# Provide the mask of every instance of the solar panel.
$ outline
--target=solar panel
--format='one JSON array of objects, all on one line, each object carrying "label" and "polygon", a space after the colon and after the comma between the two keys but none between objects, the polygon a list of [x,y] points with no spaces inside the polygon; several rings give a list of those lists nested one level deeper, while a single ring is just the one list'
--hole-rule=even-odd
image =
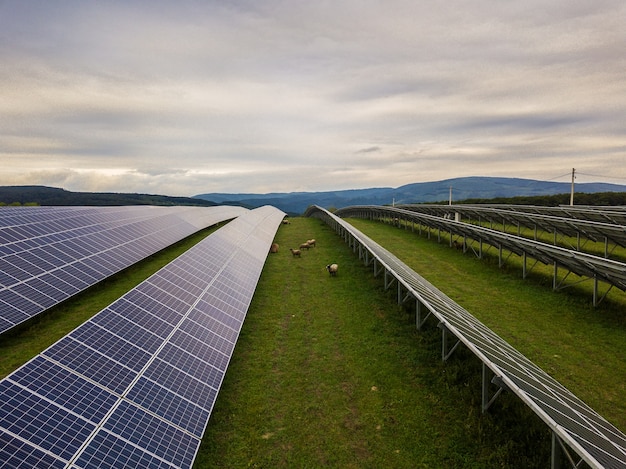
[{"label": "solar panel", "polygon": [[109,276],[201,229],[245,213],[245,209],[238,207],[166,207],[135,206],[129,207],[0,207],[0,307],[0,334]]},{"label": "solar panel", "polygon": [[[443,218],[391,207],[375,206],[355,206],[340,209],[335,213],[339,216],[343,216],[396,218],[401,217],[406,220],[413,220],[440,231],[475,240],[506,249],[520,256],[529,255],[545,264],[568,269],[575,274],[597,280],[601,280],[626,292],[626,267],[625,263],[551,245],[494,230]],[[598,290],[596,281],[594,287],[594,304],[597,304]]]},{"label": "solar panel", "polygon": [[[392,275],[398,286],[408,292],[418,303],[418,311],[422,306],[437,318],[444,334],[451,333],[459,342],[465,344],[502,383],[513,392],[545,422],[551,430],[585,461],[593,467],[626,468],[626,436],[559,383],[431,284],[383,247],[337,216],[319,207],[310,207],[304,215],[320,218],[333,227],[359,252],[368,265],[375,260],[377,265],[383,266],[386,274]],[[442,346],[442,356],[449,351]],[[487,400],[483,394],[483,407]],[[445,335],[441,338],[445,343]],[[483,391],[486,385],[483,381]]]},{"label": "solar panel", "polygon": [[285,213],[271,207],[262,207],[245,213],[212,234],[0,382],[0,455],[9,467],[63,467],[67,468],[134,467],[191,467],[208,421],[270,246]]},{"label": "solar panel", "polygon": [[[574,237],[582,236],[593,241],[606,242],[611,241],[620,246],[626,246],[626,225],[612,222],[624,222],[625,218],[616,218],[611,216],[616,211],[571,209],[552,207],[536,207],[535,211],[516,209],[517,205],[511,205],[507,208],[490,206],[462,204],[452,205],[408,204],[395,207],[421,213],[452,218],[458,213],[466,219],[473,219],[481,221],[488,221],[494,224],[505,224],[517,226],[524,226],[531,229],[541,229],[548,233],[559,232],[564,235]],[[589,213],[595,217],[582,218]],[[605,217],[598,217],[602,213]],[[572,214],[575,218],[568,218]]]}]

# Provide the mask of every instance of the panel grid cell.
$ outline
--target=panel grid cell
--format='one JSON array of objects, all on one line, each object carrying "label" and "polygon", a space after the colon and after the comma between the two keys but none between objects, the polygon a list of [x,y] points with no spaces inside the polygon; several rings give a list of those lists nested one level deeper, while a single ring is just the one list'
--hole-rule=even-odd
[{"label": "panel grid cell", "polygon": [[51,455],[36,447],[8,434],[0,429],[0,460],[4,469],[62,469],[66,467],[66,462]]},{"label": "panel grid cell", "polygon": [[102,428],[133,444],[138,446],[170,463],[179,467],[191,467],[196,452],[199,445],[199,439],[195,438],[172,425],[151,415],[140,408],[123,400]]},{"label": "panel grid cell", "polygon": [[78,375],[47,360],[42,357],[38,356],[12,375],[10,379],[21,386],[28,389],[66,409],[96,424],[102,421],[105,416],[110,410],[118,397],[86,380]]},{"label": "panel grid cell", "polygon": [[4,381],[0,383],[0,421],[3,429],[63,459],[68,460],[75,454],[95,428],[94,424],[87,421],[15,384]]}]

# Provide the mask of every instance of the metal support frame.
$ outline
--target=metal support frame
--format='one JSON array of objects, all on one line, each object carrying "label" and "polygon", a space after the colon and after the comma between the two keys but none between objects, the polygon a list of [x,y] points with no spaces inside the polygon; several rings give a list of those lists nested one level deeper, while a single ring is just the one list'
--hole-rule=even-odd
[{"label": "metal support frame", "polygon": [[[438,326],[442,331],[442,361],[446,362],[453,353],[457,348],[461,342],[448,328],[443,322],[439,322]],[[450,348],[448,337],[450,335],[457,340]]]},{"label": "metal support frame", "polygon": [[384,286],[385,290],[388,290],[396,279],[389,271],[390,270],[385,269],[384,276]]},{"label": "metal support frame", "polygon": [[[470,243],[467,242],[467,237],[468,236],[464,235],[464,253],[469,250],[471,250],[478,259],[482,258],[482,239],[475,240]],[[474,242],[478,242],[478,249],[477,251],[474,247]]]},{"label": "metal support frame", "polygon": [[374,277],[377,277],[381,270],[384,270],[384,266],[381,266],[377,259],[375,258],[374,257],[373,264],[373,269]]},{"label": "metal support frame", "polygon": [[583,467],[584,461],[581,457],[578,461],[575,461],[567,446],[563,442],[561,438],[553,431],[552,434],[551,463],[551,469],[560,469],[562,466],[562,456],[566,457],[572,468],[577,469],[575,468]]},{"label": "metal support frame", "polygon": [[426,316],[422,317],[422,303],[416,297],[416,326],[417,330],[421,330],[424,325],[425,324],[427,319],[431,316],[432,312],[429,308]]},{"label": "metal support frame", "polygon": [[[483,362],[482,367],[482,413],[486,413],[490,407],[500,395],[504,391],[509,390],[505,383],[502,380],[500,376],[495,375],[491,369]],[[490,384],[495,384],[498,388],[494,394],[490,398],[490,394],[489,390]]]},{"label": "metal support frame", "polygon": [[405,296],[403,293],[402,283],[398,281],[397,283],[398,289],[398,293],[397,300],[399,305],[400,305],[404,304],[414,297],[408,289]]},{"label": "metal support frame", "polygon": [[524,280],[527,276],[539,262],[539,260],[535,259],[534,263],[530,266],[530,268],[527,267],[527,254],[524,250],[522,257],[523,261],[522,269],[523,269],[522,273],[522,277]]}]

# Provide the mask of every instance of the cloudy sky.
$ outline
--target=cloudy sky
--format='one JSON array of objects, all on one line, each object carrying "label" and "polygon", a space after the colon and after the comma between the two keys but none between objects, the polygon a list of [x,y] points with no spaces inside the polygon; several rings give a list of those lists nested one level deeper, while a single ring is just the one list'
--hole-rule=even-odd
[{"label": "cloudy sky", "polygon": [[503,176],[568,182],[575,167],[578,182],[604,181],[626,185],[626,2],[622,0],[448,0],[444,1],[386,0],[303,1],[297,0],[101,0],[0,0],[0,185],[42,184],[77,191],[140,192],[186,196],[210,192],[284,192],[386,187],[465,176]]}]

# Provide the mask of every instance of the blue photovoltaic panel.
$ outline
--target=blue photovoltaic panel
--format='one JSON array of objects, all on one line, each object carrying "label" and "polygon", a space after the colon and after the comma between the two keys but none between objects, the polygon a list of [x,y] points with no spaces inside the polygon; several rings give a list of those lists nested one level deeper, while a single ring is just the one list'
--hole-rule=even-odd
[{"label": "blue photovoltaic panel", "polygon": [[10,435],[0,429],[0,460],[2,463],[2,467],[11,468],[26,468],[49,469],[62,469],[66,467],[66,462],[51,455],[46,453],[40,449],[17,438]]},{"label": "blue photovoltaic panel", "polygon": [[220,383],[221,376],[214,376],[211,382],[203,382],[188,374],[161,360],[154,360],[143,375],[147,378],[160,383],[164,386],[193,403],[205,408],[210,407]]},{"label": "blue photovoltaic panel", "polygon": [[113,392],[120,393],[124,392],[137,376],[137,372],[107,357],[100,352],[67,336],[42,353],[44,357],[53,360],[94,381]]},{"label": "blue photovoltaic panel", "polygon": [[113,274],[199,230],[242,214],[248,210],[238,207],[166,207],[135,206],[131,207],[0,207],[0,302],[5,301],[10,307],[0,309],[0,334]]},{"label": "blue photovoltaic panel", "polygon": [[[171,343],[197,357],[204,362],[209,363],[220,371],[225,371],[228,364],[229,354],[223,352],[225,347],[214,348],[209,342],[205,342],[184,332],[182,332],[179,328],[171,338]],[[213,332],[206,330],[208,336],[208,332],[216,337],[220,337],[220,332],[224,332],[224,329],[216,322],[219,331]]]},{"label": "blue photovoltaic panel", "polygon": [[129,400],[172,423],[177,426],[191,433],[200,439],[209,416],[209,411],[176,394],[151,380],[141,377],[137,383],[131,390],[127,396]]},{"label": "blue photovoltaic panel", "polygon": [[15,435],[65,460],[69,460],[77,452],[84,442],[96,428],[94,424],[43,398],[24,388],[2,381],[0,385],[0,395],[2,399],[0,403],[0,421],[3,422],[2,430]]},{"label": "blue photovoltaic panel", "polygon": [[[131,467],[191,467],[214,404],[271,243],[284,214],[271,206],[245,213],[214,233],[106,308],[1,382],[0,399],[7,409],[0,419],[0,433],[23,438],[22,445],[32,452],[48,450],[55,463],[62,460],[68,468]],[[32,423],[46,420],[59,421],[78,432],[72,437],[35,428]],[[19,400],[29,402],[19,413],[13,410]],[[16,452],[24,450],[11,443]]]},{"label": "blue photovoltaic panel", "polygon": [[[126,367],[139,372],[150,359],[150,354],[141,348],[142,343],[137,344],[127,341],[99,326],[91,320],[68,335],[73,339],[80,342],[104,355],[108,358]],[[143,337],[135,337],[135,339],[143,340]]]},{"label": "blue photovoltaic panel", "polygon": [[25,388],[94,423],[100,422],[110,410],[117,399],[115,395],[94,384],[75,373],[41,357],[37,357],[11,375],[11,381]]},{"label": "blue photovoltaic panel", "polygon": [[191,467],[196,452],[199,445],[198,439],[161,419],[151,415],[139,407],[122,400],[119,405],[105,423],[101,431],[107,431],[119,437],[144,449],[148,452],[178,467]]},{"label": "blue photovoltaic panel", "polygon": [[[121,315],[115,313],[110,309],[106,309],[90,322],[93,326],[97,326],[108,333],[112,334],[123,339],[131,345],[139,347],[143,351],[153,354],[158,348],[162,342],[163,337],[154,334],[144,328],[145,320],[140,324],[135,323]],[[93,345],[93,341],[88,342]],[[112,358],[115,356],[110,354]]]},{"label": "blue photovoltaic panel", "polygon": [[176,467],[166,461],[151,454],[139,447],[110,433],[104,431],[100,431],[93,437],[92,444],[83,451],[80,456],[74,467],[86,469],[117,468],[139,468],[162,469],[171,469]]}]

